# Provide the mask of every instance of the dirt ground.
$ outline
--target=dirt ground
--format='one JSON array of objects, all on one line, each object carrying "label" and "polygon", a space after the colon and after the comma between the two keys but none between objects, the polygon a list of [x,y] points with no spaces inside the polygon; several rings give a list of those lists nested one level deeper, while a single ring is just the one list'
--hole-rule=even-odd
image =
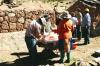
[{"label": "dirt ground", "polygon": [[[29,56],[28,52],[24,39],[25,31],[20,31],[18,32],[4,33],[0,33],[0,66],[34,66],[34,65],[30,59]],[[53,52],[49,50],[44,50],[44,47],[39,47],[37,46],[38,53],[37,62],[38,60],[37,65],[40,66],[73,66],[72,64],[76,61],[81,59],[82,60],[86,61],[87,62],[91,62],[95,57],[92,56],[93,54],[96,50],[100,50],[100,36],[92,38],[91,37],[91,41],[90,44],[86,45],[81,44],[83,43],[83,39],[79,42],[77,43],[79,43],[77,48],[71,51],[71,63],[61,64],[60,64],[57,62],[55,61],[59,60],[59,56],[54,50]],[[44,9],[46,5],[47,6],[47,7],[47,10],[52,10],[53,5],[52,7],[48,7],[50,6],[52,5],[50,5],[45,4],[44,6],[41,2],[36,3],[35,1],[35,5],[30,3],[28,7],[24,2],[22,6],[14,8],[12,9],[20,9],[18,8],[22,9],[27,8],[27,10],[34,10],[34,8],[33,9],[29,9],[32,8],[29,6],[33,6],[36,7],[34,6],[38,5],[36,8],[37,10],[40,9],[40,8],[41,6],[44,11],[46,9]],[[0,9],[4,10],[8,10],[8,7],[6,5],[2,5],[0,8]],[[70,5],[66,6],[66,7],[70,7],[68,6]],[[71,5],[74,3],[69,4]],[[40,7],[38,7],[39,5]],[[60,9],[59,7],[58,9]],[[35,59],[34,61],[36,61]]]},{"label": "dirt ground", "polygon": [[[29,58],[29,56],[26,46],[24,39],[24,35],[25,31],[22,31],[18,32],[4,33],[0,33],[0,66],[34,66],[31,62]],[[82,42],[83,44],[83,39],[80,41],[77,48],[71,51],[71,59],[72,59],[71,63],[69,63],[68,65],[64,65],[67,66],[71,65],[74,61],[81,59],[83,59],[83,60],[88,62],[92,61],[94,57],[92,55],[95,51],[100,49],[100,37],[98,36],[99,37],[91,38],[91,43],[87,45],[83,45]],[[44,48],[45,47],[37,47],[38,51],[38,59],[37,57],[38,63],[37,61],[38,65],[39,66],[44,66],[48,65],[47,66],[51,64],[51,66],[61,66],[60,64],[55,62],[55,61],[59,60],[59,54],[56,54],[56,52],[49,51],[45,51]],[[33,65],[30,65],[31,64]]]},{"label": "dirt ground", "polygon": [[[58,12],[62,12],[65,8],[65,4],[66,6],[66,9],[73,5],[77,0],[69,0],[65,1],[62,3],[56,1],[54,2],[48,2],[50,3],[46,2],[45,3],[37,0],[35,1],[32,2],[32,1],[23,2],[22,5],[17,6],[10,9],[7,5],[8,4],[4,4],[0,6],[0,10],[13,10],[11,11],[16,10],[23,10],[24,9],[28,11],[35,11],[40,10],[49,11],[53,11],[55,4],[56,6],[58,2],[58,4],[57,8],[56,8]],[[66,5],[67,2],[68,4]],[[69,3],[69,2],[70,2],[71,3]]]}]

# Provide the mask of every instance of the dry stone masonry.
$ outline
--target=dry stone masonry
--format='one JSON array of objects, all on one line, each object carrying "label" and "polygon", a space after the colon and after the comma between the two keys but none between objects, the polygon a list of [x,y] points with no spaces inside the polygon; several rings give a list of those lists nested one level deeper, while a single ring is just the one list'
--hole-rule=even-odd
[{"label": "dry stone masonry", "polygon": [[[36,15],[37,17],[41,16],[41,14],[47,13],[51,16],[50,20],[51,22],[55,22],[55,15],[53,11],[52,12],[50,11],[45,12],[44,10],[39,10],[35,11],[37,10],[32,11],[28,10],[30,11],[24,9],[20,10],[19,9],[15,10],[3,10],[5,11],[1,10],[0,11],[0,33],[11,32],[15,31],[19,31],[23,30],[27,28],[27,24],[32,21],[32,18],[35,18]],[[78,1],[73,4],[73,5],[68,8],[67,8],[69,12],[74,12],[78,9],[76,8],[80,8],[83,14],[84,14],[84,9],[88,7],[90,10],[90,14],[92,18],[91,34],[91,36],[95,36],[93,37],[98,36],[100,36],[100,6],[99,8],[100,4],[100,3],[96,2],[91,3],[93,2],[86,2],[88,1],[84,2],[80,0],[81,1],[78,0]],[[68,5],[73,2],[69,2],[65,4]]]},{"label": "dry stone masonry", "polygon": [[[23,9],[24,10],[17,10],[11,11],[13,10],[9,11],[11,10],[7,11],[6,9],[6,11],[0,10],[0,33],[4,33],[9,32],[19,31],[23,30],[27,28],[27,24],[32,21],[33,18],[34,20],[34,16],[38,16],[36,17],[42,16],[40,15],[46,13],[43,11],[37,10],[39,11],[27,11]],[[50,18],[51,22],[54,22],[54,18],[52,17],[54,17],[54,13],[52,13],[48,11],[47,13],[51,16],[51,20]]]},{"label": "dry stone masonry", "polygon": [[[76,8],[80,8],[84,16],[84,10],[85,8],[89,8],[90,9],[90,13],[92,20],[91,32],[91,36],[100,36],[100,1],[96,2],[88,2],[88,0],[85,1],[87,2],[82,1],[78,1],[69,8],[67,9],[71,12],[74,12],[78,9]],[[93,0],[91,0],[91,1],[92,1]]]}]

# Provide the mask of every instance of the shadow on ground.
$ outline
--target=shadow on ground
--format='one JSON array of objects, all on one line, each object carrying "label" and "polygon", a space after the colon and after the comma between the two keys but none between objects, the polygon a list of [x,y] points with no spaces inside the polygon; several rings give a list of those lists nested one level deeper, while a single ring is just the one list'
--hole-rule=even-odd
[{"label": "shadow on ground", "polygon": [[[37,59],[33,60],[33,58],[31,61],[31,58],[29,56],[21,58],[19,57],[23,55],[28,55],[28,53],[13,53],[10,55],[15,55],[19,58],[11,62],[6,62],[0,63],[0,66],[33,66],[44,65],[48,65],[46,64],[52,65],[58,61],[53,61],[49,59],[51,59],[59,56],[57,55],[50,50],[43,50],[42,52],[37,54]],[[36,62],[34,64],[34,61],[38,61]]]},{"label": "shadow on ground", "polygon": [[100,54],[95,52],[96,53],[94,53],[90,56],[94,56],[92,57],[96,58],[100,57]]},{"label": "shadow on ground", "polygon": [[88,44],[80,43],[76,45],[81,46],[87,45]]}]

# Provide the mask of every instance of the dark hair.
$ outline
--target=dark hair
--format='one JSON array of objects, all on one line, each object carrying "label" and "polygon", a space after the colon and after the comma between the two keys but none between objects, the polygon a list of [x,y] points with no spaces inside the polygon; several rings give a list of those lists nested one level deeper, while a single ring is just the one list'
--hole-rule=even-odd
[{"label": "dark hair", "polygon": [[37,19],[37,22],[41,25],[43,25],[41,18]]},{"label": "dark hair", "polygon": [[81,9],[79,8],[78,7],[77,11],[81,12]]},{"label": "dark hair", "polygon": [[43,16],[46,20],[47,22],[49,19],[49,14],[48,16],[47,14]]},{"label": "dark hair", "polygon": [[72,16],[76,16],[75,12],[71,12],[71,14]]}]

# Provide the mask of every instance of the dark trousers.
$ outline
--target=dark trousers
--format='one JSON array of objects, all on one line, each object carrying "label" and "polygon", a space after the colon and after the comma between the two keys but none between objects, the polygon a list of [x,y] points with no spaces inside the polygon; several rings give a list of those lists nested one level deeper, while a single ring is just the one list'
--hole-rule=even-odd
[{"label": "dark trousers", "polygon": [[30,56],[33,60],[36,59],[37,54],[36,43],[37,41],[32,37],[25,37],[26,46],[27,46],[29,53]]},{"label": "dark trousers", "polygon": [[84,40],[84,42],[85,44],[90,43],[90,38],[89,40],[90,36],[90,27],[82,27],[82,32]]},{"label": "dark trousers", "polygon": [[77,37],[77,29],[75,27],[72,35],[74,39],[75,38]]},{"label": "dark trousers", "polygon": [[82,36],[81,25],[77,25],[76,30],[77,28],[77,38],[80,40]]},{"label": "dark trousers", "polygon": [[[60,59],[62,63],[64,61],[65,53],[64,48],[65,44],[65,40],[59,40],[58,43],[58,45],[60,53]],[[67,52],[66,56],[67,54],[67,60],[70,61],[70,52]]]},{"label": "dark trousers", "polygon": [[13,0],[2,0],[5,2],[3,3],[9,4],[13,3]]}]

